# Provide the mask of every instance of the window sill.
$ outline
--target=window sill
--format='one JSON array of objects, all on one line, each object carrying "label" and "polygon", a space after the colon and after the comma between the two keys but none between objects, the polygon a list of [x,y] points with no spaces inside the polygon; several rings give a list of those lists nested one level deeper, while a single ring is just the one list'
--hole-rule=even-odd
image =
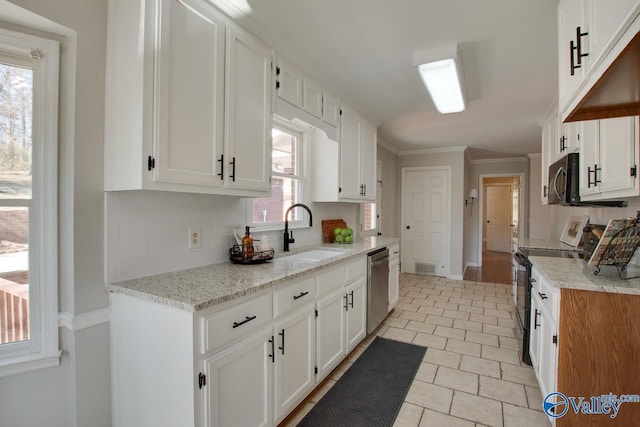
[{"label": "window sill", "polygon": [[[284,223],[276,223],[278,224],[260,225],[254,225],[250,226],[251,228],[251,234],[255,237],[258,232],[284,231]],[[289,223],[289,230],[311,229],[308,225],[302,222],[295,223]]]},{"label": "window sill", "polygon": [[62,349],[58,351],[49,353],[40,353],[11,357],[4,359],[0,359],[0,378],[55,366],[59,366],[62,353]]}]

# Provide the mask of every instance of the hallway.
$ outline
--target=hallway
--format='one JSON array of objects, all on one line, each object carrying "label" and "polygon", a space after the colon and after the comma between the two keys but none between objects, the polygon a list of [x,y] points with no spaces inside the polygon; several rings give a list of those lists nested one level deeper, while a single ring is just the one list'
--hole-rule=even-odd
[{"label": "hallway", "polygon": [[507,284],[512,284],[512,271],[511,269],[512,263],[511,259],[513,255],[509,252],[504,252],[488,251],[483,244],[482,263],[482,267],[467,267],[464,272],[463,280],[472,280],[478,282],[483,282]]}]

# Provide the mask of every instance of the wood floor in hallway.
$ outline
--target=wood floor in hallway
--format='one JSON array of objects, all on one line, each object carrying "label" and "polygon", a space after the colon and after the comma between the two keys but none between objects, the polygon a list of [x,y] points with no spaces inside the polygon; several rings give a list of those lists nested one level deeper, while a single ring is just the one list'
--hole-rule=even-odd
[{"label": "wood floor in hallway", "polygon": [[512,256],[511,252],[506,253],[486,250],[486,248],[483,248],[482,259],[482,267],[467,267],[464,273],[463,280],[473,280],[479,282],[485,282],[507,284],[512,284],[512,272],[511,268],[512,264],[511,260]]}]

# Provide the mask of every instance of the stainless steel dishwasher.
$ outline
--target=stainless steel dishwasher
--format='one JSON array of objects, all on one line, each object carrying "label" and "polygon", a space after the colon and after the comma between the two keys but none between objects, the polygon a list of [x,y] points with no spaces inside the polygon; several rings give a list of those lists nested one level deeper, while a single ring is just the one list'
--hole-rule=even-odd
[{"label": "stainless steel dishwasher", "polygon": [[368,253],[367,288],[367,335],[374,331],[386,317],[388,313],[388,306],[389,302],[388,297],[389,259],[389,252],[387,247]]}]

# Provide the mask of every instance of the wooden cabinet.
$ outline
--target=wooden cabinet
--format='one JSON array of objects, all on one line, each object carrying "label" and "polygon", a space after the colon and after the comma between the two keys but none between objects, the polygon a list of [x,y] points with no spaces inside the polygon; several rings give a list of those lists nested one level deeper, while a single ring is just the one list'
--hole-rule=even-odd
[{"label": "wooden cabinet", "polygon": [[203,387],[204,401],[204,414],[203,425],[209,427],[236,426],[273,426],[273,357],[274,347],[272,343],[274,337],[272,328],[266,328],[243,341],[203,361],[203,373],[207,385]]},{"label": "wooden cabinet", "polygon": [[263,196],[270,191],[271,123],[271,52],[269,48],[239,28],[210,5],[198,0],[160,0],[155,2],[111,0],[109,4],[105,140],[105,191],[144,189],[252,196]]},{"label": "wooden cabinet", "polygon": [[[312,304],[276,323],[274,327],[275,347],[275,373],[274,377],[275,385],[275,424],[283,420],[289,412],[295,408],[315,385],[315,343],[316,339],[315,308]],[[231,425],[247,425],[245,424],[228,424]],[[243,411],[248,411],[246,406]]]},{"label": "wooden cabinet", "polygon": [[342,109],[340,151],[340,183],[339,198],[343,200],[363,202],[368,201],[375,201],[376,184],[375,180],[377,135],[376,128],[361,117],[355,110],[343,105]]},{"label": "wooden cabinet", "polygon": [[584,138],[580,155],[580,196],[583,201],[607,199],[621,197],[632,197],[640,194],[638,184],[637,172],[638,156],[638,116],[580,122],[583,129],[582,133]]},{"label": "wooden cabinet", "polygon": [[640,28],[640,21],[636,20],[640,12],[640,0],[622,0],[613,2],[605,0],[561,0],[558,7],[559,97],[559,108],[561,121],[565,120],[613,62]]},{"label": "wooden cabinet", "polygon": [[399,287],[400,265],[400,258],[399,253],[400,249],[399,245],[394,245],[389,248],[389,276],[388,280],[389,290],[389,312],[396,306],[399,301]]}]

